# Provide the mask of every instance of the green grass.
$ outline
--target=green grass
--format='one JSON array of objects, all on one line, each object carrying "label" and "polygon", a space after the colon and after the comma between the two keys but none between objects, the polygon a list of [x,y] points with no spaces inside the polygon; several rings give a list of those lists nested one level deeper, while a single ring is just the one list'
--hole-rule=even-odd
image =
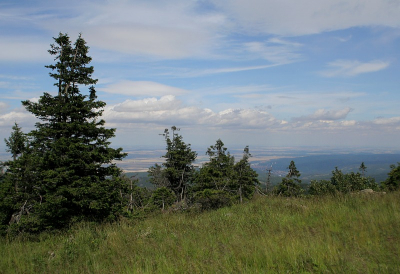
[{"label": "green grass", "polygon": [[316,197],[292,199],[276,197],[258,197],[248,203],[205,213],[165,213],[143,220],[124,220],[117,224],[103,225],[81,224],[64,233],[54,234],[44,234],[30,239],[22,238],[11,241],[4,239],[0,241],[0,273],[400,273],[400,192],[383,195],[353,195],[334,197]]}]

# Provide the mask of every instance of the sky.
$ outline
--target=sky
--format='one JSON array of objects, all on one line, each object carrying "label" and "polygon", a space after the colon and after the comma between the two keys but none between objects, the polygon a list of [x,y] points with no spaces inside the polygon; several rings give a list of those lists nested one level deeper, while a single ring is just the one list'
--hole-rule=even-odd
[{"label": "sky", "polygon": [[[32,130],[37,120],[21,106],[21,100],[37,100],[45,92],[55,95],[57,90],[46,66],[54,63],[53,58],[47,51],[60,32],[67,33],[73,42],[81,34],[86,41],[98,81],[96,87],[98,99],[107,103],[103,115],[106,125],[117,129],[112,145],[125,147],[142,146],[163,146],[164,139],[158,135],[171,126],[179,127],[184,140],[194,146],[211,146],[219,137],[228,147],[253,146],[281,146],[286,147],[307,146],[351,148],[362,147],[400,149],[400,0],[199,0],[121,0],[71,1],[45,0],[30,1],[0,0],[0,140],[10,136],[12,126],[17,122],[26,133]],[[87,86],[80,90],[86,94]],[[0,150],[6,147],[1,141]]]}]

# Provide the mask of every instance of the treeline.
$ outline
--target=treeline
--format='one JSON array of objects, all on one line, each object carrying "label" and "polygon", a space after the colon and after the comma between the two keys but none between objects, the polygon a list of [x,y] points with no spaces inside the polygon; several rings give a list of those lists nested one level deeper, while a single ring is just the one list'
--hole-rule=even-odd
[{"label": "treeline", "polygon": [[[88,55],[88,47],[81,35],[73,44],[67,34],[60,33],[48,52],[54,56],[55,64],[47,66],[58,90],[57,95],[43,94],[37,102],[23,101],[23,106],[40,120],[32,131],[25,134],[16,122],[10,137],[4,141],[13,159],[0,164],[0,233],[12,235],[23,232],[36,233],[48,230],[68,228],[71,224],[82,221],[99,222],[115,221],[122,217],[137,217],[169,208],[180,210],[208,210],[239,203],[252,198],[255,192],[265,195],[269,194],[290,197],[298,197],[307,193],[315,195],[346,193],[367,188],[393,190],[399,190],[400,174],[400,165],[392,167],[388,179],[379,186],[371,178],[365,177],[365,166],[361,166],[360,173],[343,174],[340,170],[335,170],[330,181],[312,181],[307,191],[302,188],[300,174],[293,161],[289,164],[287,176],[273,189],[261,190],[257,174],[251,167],[249,160],[251,156],[248,146],[244,148],[242,158],[236,161],[220,139],[206,150],[210,160],[201,167],[194,166],[197,155],[178,133],[179,129],[174,126],[164,131],[166,146],[165,160],[161,165],[157,164],[149,168],[148,175],[155,189],[151,190],[137,186],[135,178],[127,178],[113,161],[123,159],[126,155],[121,148],[115,149],[111,148],[109,139],[115,136],[115,129],[105,129],[105,122],[101,117],[105,103],[97,99],[95,87],[97,80],[92,78],[93,66],[89,66],[91,59]],[[88,93],[84,95],[79,89],[88,85]]]},{"label": "treeline", "polygon": [[164,132],[166,143],[166,147],[165,162],[161,165],[156,164],[149,169],[148,173],[151,183],[156,186],[152,199],[159,204],[162,209],[174,203],[182,204],[180,206],[197,206],[203,209],[210,209],[232,204],[235,202],[241,202],[252,197],[257,185],[259,185],[258,174],[250,166],[249,159],[251,156],[248,146],[244,148],[242,157],[237,163],[219,138],[215,144],[209,147],[206,153],[209,157],[209,161],[197,170],[193,164],[198,154],[191,149],[190,144],[186,144],[183,140],[182,136],[176,133],[179,129],[173,126],[170,133],[167,128]]}]

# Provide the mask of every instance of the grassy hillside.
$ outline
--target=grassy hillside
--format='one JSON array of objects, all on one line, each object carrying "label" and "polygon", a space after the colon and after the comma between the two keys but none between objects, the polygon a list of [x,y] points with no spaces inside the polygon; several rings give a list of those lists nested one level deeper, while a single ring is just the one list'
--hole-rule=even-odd
[{"label": "grassy hillside", "polygon": [[248,203],[205,213],[164,213],[142,220],[125,220],[117,224],[98,226],[87,224],[81,224],[64,233],[49,235],[44,234],[30,239],[0,240],[0,273],[302,273],[400,273],[400,192],[384,194],[365,195],[352,195],[336,197],[314,197],[294,199],[275,197],[257,197]]}]

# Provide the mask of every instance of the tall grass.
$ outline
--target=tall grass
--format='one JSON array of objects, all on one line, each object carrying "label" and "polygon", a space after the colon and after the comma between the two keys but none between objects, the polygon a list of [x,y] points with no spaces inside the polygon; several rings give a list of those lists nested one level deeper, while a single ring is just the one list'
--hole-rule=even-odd
[{"label": "tall grass", "polygon": [[7,273],[400,273],[400,192],[383,195],[349,195],[334,197],[289,198],[271,197],[258,197],[249,203],[204,213],[165,213],[143,220],[125,220],[118,223],[100,226],[86,223],[75,226],[67,232],[49,235],[44,234],[31,239],[22,238],[11,241],[4,239],[0,241],[0,273]]}]

